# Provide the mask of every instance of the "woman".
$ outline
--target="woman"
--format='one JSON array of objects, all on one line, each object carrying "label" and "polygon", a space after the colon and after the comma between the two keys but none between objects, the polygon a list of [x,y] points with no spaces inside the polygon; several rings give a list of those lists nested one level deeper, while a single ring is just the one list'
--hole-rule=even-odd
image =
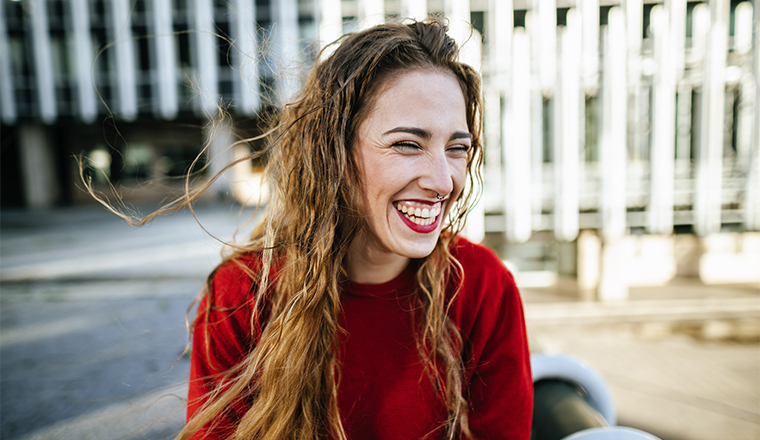
[{"label": "woman", "polygon": [[440,21],[383,25],[344,37],[334,52],[313,69],[298,100],[285,108],[270,144],[268,175],[273,195],[248,244],[240,248],[210,275],[194,328],[187,425],[177,438],[312,439],[529,438],[532,402],[532,386],[521,303],[512,278],[493,252],[457,236],[472,195],[468,189],[481,161],[479,76],[473,69],[457,61],[457,47]]}]

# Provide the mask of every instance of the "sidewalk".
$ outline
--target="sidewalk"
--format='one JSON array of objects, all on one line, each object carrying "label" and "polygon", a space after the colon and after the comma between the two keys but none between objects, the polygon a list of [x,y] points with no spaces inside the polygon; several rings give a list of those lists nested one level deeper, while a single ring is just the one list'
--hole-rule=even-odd
[{"label": "sidewalk", "polygon": [[647,334],[629,331],[619,326],[554,326],[537,328],[530,327],[532,342],[545,353],[569,355],[582,359],[599,371],[609,386],[617,412],[618,425],[633,427],[653,434],[664,440],[760,440],[760,346],[756,343],[742,343],[698,340],[690,336],[665,332]]},{"label": "sidewalk", "polygon": [[643,430],[666,440],[760,440],[760,301],[760,287],[751,285],[705,286],[696,279],[678,278],[665,286],[631,288],[628,301],[607,303],[579,301],[572,282],[564,279],[552,287],[525,287],[521,289],[531,341],[531,350],[575,356],[586,361],[599,371],[610,387],[618,413],[618,424]]},{"label": "sidewalk", "polygon": [[745,341],[760,341],[760,286],[748,284],[722,285],[705,285],[695,278],[676,278],[666,285],[651,287],[634,287],[630,289],[628,300],[615,302],[580,301],[573,280],[561,279],[552,287],[523,287],[521,291],[525,306],[526,319],[530,327],[577,325],[626,325],[640,328],[645,332],[680,332],[707,339],[733,339]]}]

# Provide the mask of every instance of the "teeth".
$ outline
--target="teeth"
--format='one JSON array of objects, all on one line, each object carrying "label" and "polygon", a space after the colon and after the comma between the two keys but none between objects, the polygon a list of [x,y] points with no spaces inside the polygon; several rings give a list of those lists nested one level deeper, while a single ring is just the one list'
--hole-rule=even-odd
[{"label": "teeth", "polygon": [[427,218],[409,217],[407,216],[408,219],[414,223],[420,225],[424,226],[429,225],[433,223],[435,219],[433,218]]},{"label": "teeth", "polygon": [[399,203],[395,204],[396,209],[405,214],[405,217],[416,224],[424,226],[432,224],[440,213],[442,207],[438,204],[431,208],[413,208]]}]

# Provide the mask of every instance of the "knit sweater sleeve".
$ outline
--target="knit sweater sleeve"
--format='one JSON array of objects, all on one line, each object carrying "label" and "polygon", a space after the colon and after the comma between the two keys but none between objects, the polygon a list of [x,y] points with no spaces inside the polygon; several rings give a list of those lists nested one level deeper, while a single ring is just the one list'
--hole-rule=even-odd
[{"label": "knit sweater sleeve", "polygon": [[464,342],[464,357],[470,409],[469,419],[471,429],[476,439],[529,439],[532,419],[533,390],[526,330],[521,299],[513,278],[502,262],[490,249],[460,240],[457,258],[463,265],[465,276],[463,287],[454,305],[452,318],[458,323]]},{"label": "knit sweater sleeve", "polygon": [[[230,379],[229,370],[240,363],[252,349],[252,338],[250,321],[252,309],[251,279],[241,267],[241,262],[230,262],[219,268],[213,277],[209,287],[210,295],[201,300],[193,334],[187,413],[188,421],[194,416],[209,399],[209,394]],[[249,403],[239,400],[228,407],[224,412],[191,436],[192,440],[201,439],[212,440],[228,438],[235,430],[240,419],[250,407]],[[209,298],[213,307],[208,308]]]}]

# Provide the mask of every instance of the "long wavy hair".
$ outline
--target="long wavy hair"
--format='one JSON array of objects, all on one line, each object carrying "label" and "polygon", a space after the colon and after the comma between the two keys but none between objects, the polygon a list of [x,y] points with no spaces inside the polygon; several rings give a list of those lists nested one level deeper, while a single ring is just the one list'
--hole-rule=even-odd
[{"label": "long wavy hair", "polygon": [[[465,98],[468,128],[473,137],[468,162],[468,185],[450,209],[448,221],[431,255],[417,262],[418,299],[420,306],[418,349],[428,378],[441,385],[438,395],[449,411],[442,429],[444,436],[470,435],[463,378],[462,340],[446,312],[455,294],[450,287],[461,284],[462,268],[449,251],[449,243],[462,228],[467,210],[472,201],[482,155],[480,132],[482,107],[479,76],[474,69],[458,61],[458,49],[442,20],[437,19],[421,22],[382,25],[344,36],[321,54],[295,102],[284,107],[267,142],[268,165],[266,172],[272,194],[247,244],[238,245],[222,265],[253,252],[260,256],[260,267],[247,269],[256,287],[251,325],[255,347],[226,377],[176,437],[183,440],[219,417],[231,403],[242,399],[253,403],[249,411],[242,417],[232,438],[269,440],[334,438],[346,439],[338,407],[340,331],[339,320],[342,283],[347,279],[344,264],[351,241],[368,227],[363,218],[362,187],[352,149],[358,128],[372,108],[374,98],[388,81],[405,72],[422,68],[451,73],[457,78]],[[213,304],[213,272],[204,291],[206,310],[200,310],[199,319],[207,319]]]}]

